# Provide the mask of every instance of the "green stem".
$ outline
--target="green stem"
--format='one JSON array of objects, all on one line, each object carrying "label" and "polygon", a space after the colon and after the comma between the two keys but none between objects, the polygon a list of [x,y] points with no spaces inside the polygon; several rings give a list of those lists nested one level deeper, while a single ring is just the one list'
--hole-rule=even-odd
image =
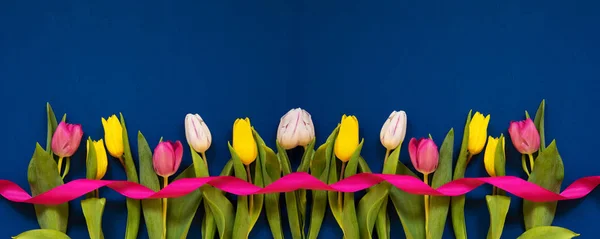
[{"label": "green stem", "polygon": [[208,168],[207,160],[205,152],[201,152],[202,157],[207,168]]},{"label": "green stem", "polygon": [[70,157],[66,157],[65,166],[65,171],[63,172],[62,176],[63,180],[68,173],[69,173],[70,169]]},{"label": "green stem", "polygon": [[523,169],[526,173],[529,178],[530,174],[530,173],[526,164],[526,162],[525,155],[522,155],[522,167]]},{"label": "green stem", "polygon": [[[341,168],[340,179],[339,179],[341,182],[342,178],[343,180],[345,168],[346,164],[346,162],[342,162]],[[342,197],[343,193],[342,192],[338,192],[338,203],[341,207],[343,204]]]},{"label": "green stem", "polygon": [[[250,171],[250,166],[248,165],[246,165],[246,170],[248,181],[248,182],[252,184],[252,179]],[[249,212],[252,213],[253,209],[253,199],[254,199],[253,195],[249,195]]]},{"label": "green stem", "polygon": [[58,172],[60,176],[62,169],[62,167],[63,157],[59,157],[58,162]]},{"label": "green stem", "polygon": [[534,160],[532,154],[528,154],[529,158],[531,171],[529,172],[533,172],[534,164]]},{"label": "green stem", "polygon": [[[426,238],[430,238],[429,233],[429,195],[424,195],[424,199],[425,215],[425,228]],[[427,185],[429,185],[428,174],[424,174],[424,183]]]},{"label": "green stem", "polygon": [[[167,239],[166,238],[167,232],[167,198],[163,198],[163,234],[163,238]],[[163,177],[163,189],[167,187],[168,183],[168,177]]]},{"label": "green stem", "polygon": [[386,163],[391,151],[392,150],[388,149],[386,151],[384,162],[384,167]]}]

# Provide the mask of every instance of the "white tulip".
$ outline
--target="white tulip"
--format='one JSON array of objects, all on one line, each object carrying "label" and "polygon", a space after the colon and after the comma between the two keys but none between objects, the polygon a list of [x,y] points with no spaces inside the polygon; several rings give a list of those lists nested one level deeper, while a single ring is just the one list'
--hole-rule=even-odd
[{"label": "white tulip", "polygon": [[296,108],[291,110],[282,117],[280,123],[277,133],[277,138],[278,142],[282,147],[286,149],[290,149],[294,148],[298,146],[305,146],[309,144],[315,137],[314,126],[312,121],[311,116],[308,112],[300,108]]},{"label": "white tulip", "polygon": [[398,147],[405,137],[406,132],[407,118],[405,111],[393,111],[388,118],[384,124],[381,130],[380,135],[380,139],[383,146],[389,150],[392,150]]},{"label": "white tulip", "polygon": [[185,126],[186,138],[189,145],[197,152],[202,153],[206,151],[210,147],[212,139],[211,134],[207,126],[201,117],[197,114],[187,114],[185,118]]}]

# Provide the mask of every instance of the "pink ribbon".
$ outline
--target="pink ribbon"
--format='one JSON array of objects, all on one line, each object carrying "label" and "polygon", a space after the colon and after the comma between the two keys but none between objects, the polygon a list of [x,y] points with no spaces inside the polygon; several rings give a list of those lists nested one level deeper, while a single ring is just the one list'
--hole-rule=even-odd
[{"label": "pink ribbon", "polygon": [[385,181],[402,190],[412,194],[442,196],[457,196],[465,194],[486,183],[495,186],[523,199],[540,202],[578,199],[584,197],[600,184],[600,176],[593,176],[581,178],[572,183],[559,195],[515,176],[467,178],[459,179],[448,183],[436,189],[431,188],[415,177],[400,175],[362,173],[349,177],[331,185],[329,185],[306,173],[299,172],[287,175],[263,188],[256,186],[237,178],[230,176],[220,176],[197,178],[186,178],[177,180],[158,192],[136,183],[125,181],[78,179],[52,189],[39,195],[32,197],[24,190],[14,183],[7,180],[0,180],[0,195],[13,202],[53,205],[60,204],[73,200],[101,187],[108,187],[128,198],[139,199],[172,198],[183,196],[207,184],[229,193],[237,195],[244,195],[288,192],[300,189],[336,191],[341,192],[355,192],[363,190]]}]

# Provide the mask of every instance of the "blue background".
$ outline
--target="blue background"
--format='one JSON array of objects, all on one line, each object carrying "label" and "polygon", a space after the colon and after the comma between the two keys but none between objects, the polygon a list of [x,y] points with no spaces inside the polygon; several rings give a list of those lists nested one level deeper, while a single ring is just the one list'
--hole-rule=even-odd
[{"label": "blue background", "polygon": [[[600,66],[600,19],[597,1],[220,1],[19,1],[0,2],[0,100],[2,133],[0,178],[12,180],[27,190],[26,169],[36,141],[45,144],[46,130],[45,103],[50,102],[58,116],[68,112],[68,121],[83,124],[85,135],[98,140],[103,134],[100,118],[121,112],[126,116],[130,135],[141,129],[153,147],[161,136],[169,140],[185,140],[183,122],[186,112],[198,112],[206,120],[213,134],[213,144],[208,153],[211,174],[218,174],[229,156],[225,143],[231,139],[232,122],[238,117],[250,117],[255,127],[273,148],[279,118],[292,107],[303,107],[313,115],[319,145],[336,125],[343,113],[357,115],[365,142],[363,154],[374,171],[380,172],[384,153],[378,137],[381,126],[392,110],[406,110],[409,120],[407,137],[421,137],[431,133],[439,145],[451,126],[457,130],[456,142],[460,142],[465,118],[469,109],[491,114],[489,133],[495,136],[506,134],[509,121],[523,119],[524,110],[534,113],[542,99],[547,99],[546,130],[548,143],[556,137],[566,167],[564,186],[581,177],[600,174],[596,151],[597,145]],[[559,203],[555,224],[582,233],[581,238],[594,238],[600,213],[599,192],[595,191],[587,198]],[[37,227],[33,206],[0,199],[0,237],[6,238]],[[492,189],[484,185],[467,195],[467,225],[470,238],[484,238],[490,222],[484,197]],[[102,195],[109,199],[102,225],[107,238],[121,238],[124,234],[126,215],[124,198],[109,190],[101,190]],[[524,231],[520,199],[513,198],[504,233],[504,238],[515,238]],[[74,238],[87,238],[87,231],[78,200],[71,204],[69,234]],[[523,177],[519,156],[507,140],[507,173]],[[73,159],[69,180],[84,177],[84,150],[80,150]],[[329,213],[321,230],[321,238],[341,238],[341,232]],[[481,155],[472,161],[466,173],[468,177],[485,176]],[[271,237],[264,215],[251,233],[251,238]],[[120,165],[111,159],[106,179],[125,179]],[[392,208],[392,238],[404,238],[399,220]],[[199,219],[190,231],[190,238],[200,238]],[[192,162],[187,150],[182,165],[187,166]],[[449,219],[445,238],[453,238]],[[403,150],[401,160],[409,165],[407,150]],[[139,232],[146,237],[143,226]]]}]

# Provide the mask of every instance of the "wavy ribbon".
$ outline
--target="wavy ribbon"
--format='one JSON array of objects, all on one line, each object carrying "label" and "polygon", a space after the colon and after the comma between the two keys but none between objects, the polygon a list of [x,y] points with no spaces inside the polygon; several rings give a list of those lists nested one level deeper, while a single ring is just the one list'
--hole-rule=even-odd
[{"label": "wavy ribbon", "polygon": [[160,191],[156,192],[142,185],[126,181],[77,179],[33,197],[13,182],[6,180],[0,180],[0,195],[13,202],[53,205],[60,204],[73,200],[101,187],[108,187],[128,198],[139,199],[171,198],[184,196],[206,184],[211,185],[223,191],[237,195],[244,195],[288,192],[300,189],[336,191],[341,192],[355,192],[363,190],[385,181],[402,190],[412,194],[440,196],[456,196],[465,194],[484,184],[490,184],[523,199],[540,202],[579,199],[589,194],[594,188],[600,184],[600,176],[593,176],[581,178],[572,183],[562,193],[557,194],[520,178],[512,176],[494,177],[466,178],[456,180],[434,189],[414,177],[403,175],[360,173],[329,185],[306,173],[299,172],[287,175],[263,188],[256,186],[237,178],[230,176],[220,176],[197,178],[187,178],[176,180]]}]

